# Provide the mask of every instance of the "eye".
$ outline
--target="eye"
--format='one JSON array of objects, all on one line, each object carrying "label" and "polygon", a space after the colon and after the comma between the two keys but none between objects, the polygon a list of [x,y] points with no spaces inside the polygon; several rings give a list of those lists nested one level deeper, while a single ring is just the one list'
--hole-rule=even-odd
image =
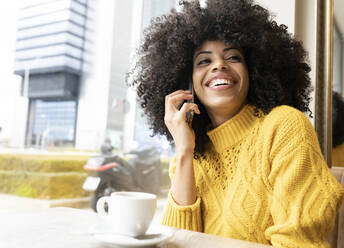
[{"label": "eye", "polygon": [[226,56],[225,60],[236,62],[240,62],[241,61],[241,57],[237,55],[231,55],[227,57]]},{"label": "eye", "polygon": [[198,65],[206,64],[210,63],[210,59],[204,59],[200,60],[197,64]]}]

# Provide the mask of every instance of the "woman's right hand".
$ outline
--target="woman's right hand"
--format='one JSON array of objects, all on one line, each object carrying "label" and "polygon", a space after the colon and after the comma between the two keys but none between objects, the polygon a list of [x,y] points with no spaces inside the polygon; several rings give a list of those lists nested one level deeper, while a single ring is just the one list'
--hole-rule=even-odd
[{"label": "woman's right hand", "polygon": [[178,90],[170,94],[165,97],[165,112],[164,121],[168,129],[174,140],[176,148],[176,153],[185,152],[193,152],[195,147],[195,136],[194,132],[187,122],[186,119],[186,114],[189,110],[193,110],[196,114],[200,114],[199,108],[196,104],[184,102],[188,100],[192,100],[193,97],[190,90]]}]

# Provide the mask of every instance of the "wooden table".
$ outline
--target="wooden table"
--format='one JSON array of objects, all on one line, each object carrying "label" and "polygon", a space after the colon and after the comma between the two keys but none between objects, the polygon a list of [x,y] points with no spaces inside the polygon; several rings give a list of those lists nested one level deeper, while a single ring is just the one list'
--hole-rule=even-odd
[{"label": "wooden table", "polygon": [[[92,235],[85,233],[88,227],[99,224],[101,220],[98,215],[88,210],[83,210],[68,208],[52,208],[50,209],[18,212],[16,213],[0,213],[0,247],[7,248],[97,248],[108,247],[103,243],[95,239]],[[232,247],[239,248],[255,248],[272,247],[237,240],[219,237],[202,233],[194,232],[183,230],[175,230],[173,237],[168,241],[158,246],[162,248],[192,248],[190,247],[205,248],[213,247],[220,248],[224,247],[228,248]]]}]

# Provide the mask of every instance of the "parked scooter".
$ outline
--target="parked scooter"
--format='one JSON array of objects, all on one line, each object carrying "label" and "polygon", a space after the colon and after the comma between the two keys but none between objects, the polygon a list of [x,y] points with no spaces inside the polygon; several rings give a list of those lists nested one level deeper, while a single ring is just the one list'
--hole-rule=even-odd
[{"label": "parked scooter", "polygon": [[112,153],[113,147],[105,144],[101,149],[101,155],[90,157],[84,167],[84,169],[89,173],[83,185],[83,189],[93,193],[90,203],[92,209],[96,212],[96,204],[99,198],[103,196],[109,196],[112,192],[119,191],[128,191],[147,192],[157,194],[160,188],[160,154],[157,149],[153,147],[135,150],[125,154],[128,160],[126,160]]}]

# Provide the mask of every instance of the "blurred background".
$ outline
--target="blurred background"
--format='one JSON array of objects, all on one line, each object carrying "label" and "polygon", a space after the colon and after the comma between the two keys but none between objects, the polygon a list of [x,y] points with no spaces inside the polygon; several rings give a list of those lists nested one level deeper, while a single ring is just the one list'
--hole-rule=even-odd
[{"label": "blurred background", "polygon": [[[89,158],[100,155],[102,145],[107,144],[112,147],[112,154],[125,158],[129,151],[150,147],[155,147],[161,159],[160,183],[162,188],[168,189],[168,162],[175,152],[164,137],[152,136],[145,117],[137,103],[135,93],[125,85],[125,77],[142,36],[143,30],[150,22],[151,18],[168,12],[172,8],[178,8],[177,0],[13,0],[5,2],[0,9],[0,28],[2,35],[0,44],[0,209],[8,209],[18,207],[18,196],[37,200],[30,206],[59,206],[63,205],[80,207],[82,202],[88,205],[90,194],[83,190],[82,186],[88,175],[84,168]],[[316,1],[310,0],[261,0],[257,1],[272,12],[277,23],[287,25],[289,31],[302,41],[309,52],[310,65],[314,68],[316,53]],[[344,1],[334,0],[333,41],[333,89],[343,95],[343,51],[344,18],[339,16],[344,10]],[[310,75],[313,81],[315,74],[314,69]]]}]

